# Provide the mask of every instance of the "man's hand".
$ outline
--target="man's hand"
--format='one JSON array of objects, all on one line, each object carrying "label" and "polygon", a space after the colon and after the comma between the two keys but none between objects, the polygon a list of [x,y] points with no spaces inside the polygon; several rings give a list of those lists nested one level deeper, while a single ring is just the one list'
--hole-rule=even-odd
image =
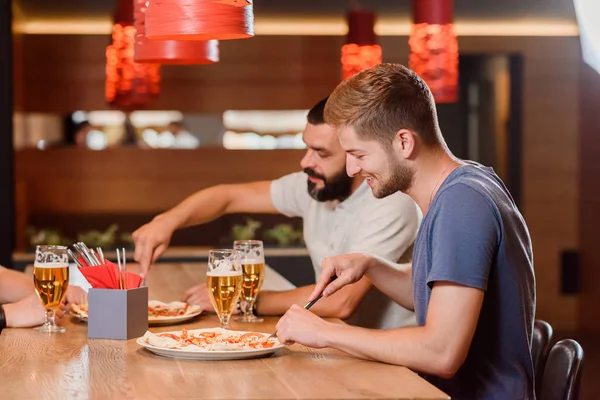
[{"label": "man's hand", "polygon": [[322,319],[311,312],[297,305],[293,305],[277,323],[276,328],[278,340],[282,343],[288,344],[299,343],[310,347],[317,348],[327,347],[327,340],[331,332],[332,324]]},{"label": "man's hand", "polygon": [[[358,282],[364,275],[369,267],[372,256],[360,253],[355,253],[325,258],[322,262],[322,272],[317,282],[314,290],[309,297],[310,301],[314,300],[322,293],[324,297],[330,296],[346,285]],[[337,279],[331,282],[331,276],[337,276]]]},{"label": "man's hand", "polygon": [[202,283],[191,287],[183,294],[182,301],[183,301],[191,305],[199,305],[204,312],[214,312],[214,308],[210,300],[210,299],[206,283]]},{"label": "man's hand", "polygon": [[87,304],[88,300],[87,296],[87,292],[80,287],[76,286],[68,286],[65,297],[64,301],[67,306],[69,306],[72,304],[80,305],[83,304]]},{"label": "man's hand", "polygon": [[[18,302],[4,305],[7,327],[14,328],[21,328],[39,326],[46,322],[46,316],[44,308],[36,293],[33,293]],[[59,323],[64,316],[64,311],[65,307],[62,303],[55,311],[56,322]]]},{"label": "man's hand", "polygon": [[169,221],[167,217],[159,216],[149,223],[144,225],[135,231],[132,235],[135,247],[134,260],[140,263],[141,269],[140,274],[143,278],[146,276],[151,264],[166,250],[170,242],[172,236],[175,229]]}]

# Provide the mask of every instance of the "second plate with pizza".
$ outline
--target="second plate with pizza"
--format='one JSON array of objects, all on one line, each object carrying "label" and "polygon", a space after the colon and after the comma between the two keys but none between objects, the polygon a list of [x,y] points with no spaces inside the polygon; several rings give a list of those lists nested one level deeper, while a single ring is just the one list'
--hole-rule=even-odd
[{"label": "second plate with pizza", "polygon": [[[201,314],[202,310],[199,306],[193,306],[183,302],[177,301],[166,303],[155,300],[150,300],[148,303],[148,319],[149,325],[156,326],[172,325],[189,320]],[[83,321],[87,321],[88,317],[88,307],[87,303],[82,305],[72,305],[70,310],[72,315]]]},{"label": "second plate with pizza", "polygon": [[150,325],[158,326],[163,325],[170,325],[186,321],[195,317],[201,314],[202,310],[198,305],[189,305],[183,302],[177,301],[169,303],[165,303],[155,300],[150,300],[148,303],[148,320]]}]

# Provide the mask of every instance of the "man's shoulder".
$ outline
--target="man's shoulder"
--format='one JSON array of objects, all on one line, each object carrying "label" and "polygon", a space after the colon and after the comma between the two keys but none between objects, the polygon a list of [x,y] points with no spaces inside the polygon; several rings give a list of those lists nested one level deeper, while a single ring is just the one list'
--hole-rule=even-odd
[{"label": "man's shoulder", "polygon": [[499,203],[511,202],[510,195],[499,178],[482,167],[468,165],[463,167],[462,171],[451,179],[451,181],[444,184],[439,193],[439,203],[444,204],[447,208],[475,206],[482,206],[485,204],[492,212],[497,213]]},{"label": "man's shoulder", "polygon": [[306,173],[299,171],[284,175],[271,181],[271,186],[276,189],[288,192],[293,191],[297,193],[301,193],[300,188],[306,189]]}]

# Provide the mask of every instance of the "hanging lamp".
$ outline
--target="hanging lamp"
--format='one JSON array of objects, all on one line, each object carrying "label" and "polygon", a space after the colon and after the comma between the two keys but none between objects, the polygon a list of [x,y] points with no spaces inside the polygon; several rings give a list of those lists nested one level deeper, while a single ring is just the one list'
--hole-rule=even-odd
[{"label": "hanging lamp", "polygon": [[254,36],[254,21],[252,1],[246,0],[150,0],[146,14],[146,38],[154,40],[227,40],[249,38]]},{"label": "hanging lamp", "polygon": [[458,46],[457,37],[453,23],[453,0],[413,0],[413,21],[409,41],[410,51],[409,66],[414,71],[427,83],[437,103],[450,103],[458,101]]},{"label": "hanging lamp", "polygon": [[348,27],[348,31],[346,43],[341,48],[342,80],[353,76],[366,68],[374,67],[382,62],[382,51],[381,47],[378,43],[377,37],[374,31],[375,17],[375,12],[364,10],[356,6],[347,15]]},{"label": "hanging lamp", "polygon": [[133,0],[118,0],[114,16],[114,22],[112,30],[112,41],[106,50],[106,66],[105,97],[107,102],[118,109],[130,110],[142,107],[157,98],[160,92],[160,64],[145,64],[137,63],[133,61],[135,28],[133,24]]},{"label": "hanging lamp", "polygon": [[148,0],[134,0],[134,25],[136,30],[134,48],[134,61],[142,63],[151,63],[181,65],[208,64],[218,63],[219,59],[219,45],[217,40],[199,41],[150,40],[146,38],[146,34],[145,23]]}]

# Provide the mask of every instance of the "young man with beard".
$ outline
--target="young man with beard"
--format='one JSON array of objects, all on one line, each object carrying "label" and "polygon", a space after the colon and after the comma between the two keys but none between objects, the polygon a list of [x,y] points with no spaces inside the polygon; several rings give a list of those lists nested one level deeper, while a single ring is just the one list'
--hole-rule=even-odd
[{"label": "young man with beard", "polygon": [[[408,196],[399,193],[384,199],[376,199],[361,176],[349,177],[346,173],[346,156],[333,129],[324,123],[323,114],[326,98],[309,110],[303,138],[308,148],[301,162],[302,172],[293,173],[272,181],[216,186],[198,192],[171,210],[156,217],[153,221],[134,232],[135,257],[145,271],[166,250],[173,232],[177,229],[210,221],[229,213],[280,213],[287,216],[303,218],[304,238],[317,278],[321,270],[321,261],[326,257],[352,252],[368,252],[394,262],[410,252],[418,228],[420,216],[417,206]],[[414,314],[391,301],[379,291],[365,278],[343,289],[336,295],[318,302],[311,310],[321,316],[342,318],[353,324],[368,327],[388,328],[397,326],[414,325]],[[255,311],[262,315],[281,315],[294,304],[304,304],[315,286],[311,285],[286,291],[262,291],[258,297]],[[182,300],[202,306],[205,310],[212,310],[205,283],[189,288]]]},{"label": "young man with beard", "polygon": [[[412,71],[398,64],[383,64],[364,71],[341,83],[330,97],[325,110],[326,122],[337,129],[341,144],[347,154],[347,169],[350,176],[365,176],[375,196],[381,198],[403,191],[411,196],[422,210],[424,217],[414,247],[412,271],[395,269],[388,261],[366,254],[350,254],[324,259],[322,273],[309,300],[321,293],[326,297],[366,276],[379,289],[400,304],[416,311],[418,326],[388,330],[372,330],[329,323],[295,305],[281,319],[277,326],[278,338],[285,343],[295,342],[314,347],[332,347],[362,358],[406,366],[417,371],[454,399],[534,399],[533,369],[530,348],[535,310],[535,286],[531,242],[526,225],[507,189],[491,168],[455,158],[446,146],[439,127],[433,98],[426,84]],[[333,274],[339,278],[328,284]]]}]

